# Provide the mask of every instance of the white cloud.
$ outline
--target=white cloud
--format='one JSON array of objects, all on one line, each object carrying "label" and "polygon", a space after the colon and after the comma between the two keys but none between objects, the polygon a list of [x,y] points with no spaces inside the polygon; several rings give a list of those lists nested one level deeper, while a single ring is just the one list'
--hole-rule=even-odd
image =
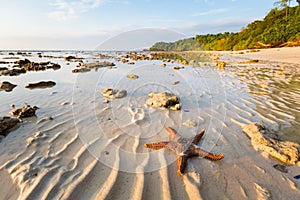
[{"label": "white cloud", "polygon": [[57,20],[60,21],[77,18],[80,14],[84,13],[90,10],[99,7],[103,2],[104,4],[105,0],[81,0],[73,1],[61,0],[57,0],[51,5],[56,8],[55,9],[55,10],[49,13],[49,17]]},{"label": "white cloud", "polygon": [[197,16],[212,15],[222,13],[229,11],[229,9],[227,8],[221,8],[217,9],[214,9],[203,12],[199,12],[192,15],[193,16]]}]

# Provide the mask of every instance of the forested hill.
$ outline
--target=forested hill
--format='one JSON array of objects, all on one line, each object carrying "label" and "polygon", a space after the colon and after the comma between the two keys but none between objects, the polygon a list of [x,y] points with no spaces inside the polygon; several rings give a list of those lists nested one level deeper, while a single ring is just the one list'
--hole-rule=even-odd
[{"label": "forested hill", "polygon": [[286,9],[279,10],[276,8],[272,9],[262,21],[260,20],[254,21],[237,33],[230,33],[228,32],[216,34],[198,35],[196,37],[185,39],[170,43],[160,42],[153,45],[149,50],[180,51],[205,50],[238,50],[256,48],[265,48],[285,46],[300,46],[300,6],[295,7],[290,7],[289,10],[288,16],[286,16]]}]

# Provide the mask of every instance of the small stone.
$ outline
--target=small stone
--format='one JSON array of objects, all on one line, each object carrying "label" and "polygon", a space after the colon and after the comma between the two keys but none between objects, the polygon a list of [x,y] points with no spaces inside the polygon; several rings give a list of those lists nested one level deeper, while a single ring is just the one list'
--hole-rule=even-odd
[{"label": "small stone", "polygon": [[216,65],[216,67],[220,69],[224,69],[226,67],[226,63],[224,62],[217,62]]},{"label": "small stone", "polygon": [[171,83],[173,85],[177,85],[179,82],[180,81],[175,81]]},{"label": "small stone", "polygon": [[139,78],[139,76],[134,74],[128,74],[127,77],[128,78],[135,80]]},{"label": "small stone", "polygon": [[104,101],[103,99],[103,103],[107,104],[108,102],[109,104],[109,100],[105,99]]},{"label": "small stone", "polygon": [[104,97],[112,99],[118,98],[122,98],[126,96],[127,95],[127,91],[125,90],[116,90],[109,88],[104,90],[101,93]]},{"label": "small stone", "polygon": [[181,68],[179,66],[175,66],[171,69],[175,70],[179,70]]},{"label": "small stone", "polygon": [[160,67],[166,67],[166,64],[164,63],[160,65],[162,66]]},{"label": "small stone", "polygon": [[276,164],[272,166],[279,171],[284,173],[288,173],[288,171],[286,167],[286,166],[280,164]]}]

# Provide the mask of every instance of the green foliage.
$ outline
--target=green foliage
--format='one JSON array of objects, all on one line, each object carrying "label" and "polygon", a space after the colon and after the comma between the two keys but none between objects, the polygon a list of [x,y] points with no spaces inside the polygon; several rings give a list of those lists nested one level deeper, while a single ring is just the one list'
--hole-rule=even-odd
[{"label": "green foliage", "polygon": [[231,33],[227,32],[223,33],[202,35],[198,35],[194,38],[185,39],[170,43],[160,42],[153,45],[149,50],[181,51],[196,50],[238,50],[256,48],[276,47],[281,46],[288,42],[295,42],[299,43],[300,33],[300,6],[295,7],[289,7],[289,13],[286,17],[286,9],[279,10],[275,8],[270,11],[262,21],[258,20],[249,24],[238,33]]}]

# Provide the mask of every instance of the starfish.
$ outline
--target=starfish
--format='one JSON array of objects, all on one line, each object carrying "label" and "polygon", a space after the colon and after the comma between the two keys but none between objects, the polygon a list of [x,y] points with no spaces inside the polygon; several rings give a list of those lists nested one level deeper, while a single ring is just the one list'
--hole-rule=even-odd
[{"label": "starfish", "polygon": [[177,172],[179,175],[183,175],[187,164],[187,160],[192,157],[201,156],[208,159],[215,161],[220,160],[224,158],[224,154],[214,154],[206,151],[197,146],[198,143],[204,134],[205,130],[203,129],[194,137],[192,141],[189,140],[178,135],[176,131],[170,127],[167,127],[167,128],[169,135],[169,141],[166,141],[149,144],[144,144],[145,147],[148,148],[152,149],[157,150],[164,148],[166,148],[176,153],[177,157]]}]

